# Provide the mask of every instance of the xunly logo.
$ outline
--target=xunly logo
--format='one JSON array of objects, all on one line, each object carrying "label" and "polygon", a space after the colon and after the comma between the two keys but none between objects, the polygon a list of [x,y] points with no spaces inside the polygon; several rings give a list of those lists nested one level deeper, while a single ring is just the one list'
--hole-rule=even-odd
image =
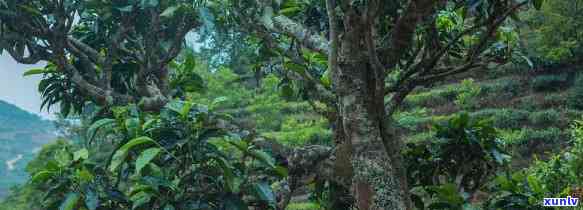
[{"label": "xunly logo", "polygon": [[566,197],[568,198],[544,198],[544,202],[543,205],[546,206],[559,206],[563,207],[572,206],[577,206],[579,201],[579,198],[573,198],[570,196]]}]

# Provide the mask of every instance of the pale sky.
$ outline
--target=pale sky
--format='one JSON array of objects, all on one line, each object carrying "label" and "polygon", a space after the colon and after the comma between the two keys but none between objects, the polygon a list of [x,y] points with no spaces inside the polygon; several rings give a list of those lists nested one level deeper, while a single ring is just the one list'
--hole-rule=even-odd
[{"label": "pale sky", "polygon": [[38,75],[23,77],[22,75],[27,69],[43,67],[43,64],[31,65],[27,65],[19,64],[12,59],[7,53],[0,55],[0,99],[16,105],[25,110],[39,115],[45,118],[53,118],[51,114],[47,113],[46,110],[40,111],[41,97],[37,90],[37,86],[42,76]]}]

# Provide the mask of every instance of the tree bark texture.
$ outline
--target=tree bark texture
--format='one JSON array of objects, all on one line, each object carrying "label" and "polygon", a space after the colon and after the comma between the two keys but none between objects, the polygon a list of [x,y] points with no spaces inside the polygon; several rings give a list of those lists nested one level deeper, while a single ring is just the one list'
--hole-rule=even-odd
[{"label": "tree bark texture", "polygon": [[[334,173],[334,177],[340,185],[348,187],[354,200],[354,207],[364,210],[385,209],[407,209],[408,197],[400,177],[401,168],[398,140],[390,135],[384,104],[385,73],[380,69],[375,68],[368,54],[365,38],[369,28],[362,24],[362,18],[357,15],[346,14],[344,22],[346,26],[338,54],[338,66],[332,78],[333,85],[338,101],[337,105],[338,115],[337,126],[334,127],[334,135],[337,146]],[[395,154],[388,154],[389,151]]]}]

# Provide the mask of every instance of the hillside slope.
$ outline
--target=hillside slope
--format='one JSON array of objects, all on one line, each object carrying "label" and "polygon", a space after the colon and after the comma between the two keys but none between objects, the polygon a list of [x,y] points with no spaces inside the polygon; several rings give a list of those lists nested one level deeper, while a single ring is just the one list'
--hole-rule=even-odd
[{"label": "hillside slope", "polygon": [[16,106],[0,100],[0,192],[0,198],[3,198],[7,193],[10,187],[16,184],[26,181],[27,177],[25,170],[26,163],[33,158],[36,151],[42,145],[55,138],[55,130],[53,124],[49,121],[42,119],[38,116],[23,110]]},{"label": "hillside slope", "polygon": [[534,157],[543,158],[550,152],[559,152],[569,145],[570,135],[569,126],[574,120],[579,119],[583,116],[583,111],[568,105],[575,91],[576,86],[583,86],[574,80],[578,77],[578,67],[571,66],[559,69],[536,71],[524,69],[501,69],[481,74],[463,75],[472,79],[458,80],[454,79],[446,84],[419,89],[406,98],[403,111],[397,114],[395,118],[403,129],[406,142],[413,142],[431,140],[434,136],[430,125],[445,121],[455,114],[465,111],[475,118],[489,118],[498,130],[507,148],[514,156],[513,166],[525,167]]}]

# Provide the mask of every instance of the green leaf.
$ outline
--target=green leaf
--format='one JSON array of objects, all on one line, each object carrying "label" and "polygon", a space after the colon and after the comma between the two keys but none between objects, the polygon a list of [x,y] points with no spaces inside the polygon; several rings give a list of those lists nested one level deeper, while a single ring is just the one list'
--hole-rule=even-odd
[{"label": "green leaf", "polygon": [[59,104],[61,105],[61,109],[60,113],[66,118],[69,114],[71,109],[71,103],[67,103],[64,101],[63,101]]},{"label": "green leaf", "polygon": [[43,170],[38,172],[32,176],[31,181],[33,183],[43,183],[45,182],[54,175],[54,172],[46,170]]},{"label": "green leaf", "polygon": [[157,119],[148,119],[142,126],[142,130],[146,133],[147,133],[152,129],[153,129],[157,122],[158,124],[159,120]]},{"label": "green leaf", "polygon": [[287,62],[285,63],[284,64],[284,68],[287,70],[293,71],[295,72],[303,75],[305,73],[306,69],[306,67],[302,65],[297,64],[292,62]]},{"label": "green leaf", "polygon": [[130,149],[134,147],[139,145],[150,144],[155,144],[155,141],[148,137],[143,136],[131,140],[120,148],[120,149],[116,151],[112,158],[111,165],[109,166],[109,170],[113,172],[115,172],[120,165],[124,162],[128,154]]},{"label": "green leaf", "polygon": [[331,86],[330,74],[328,70],[321,76],[320,81],[325,87],[330,88]]},{"label": "green leaf", "polygon": [[55,71],[51,69],[39,68],[34,68],[36,69],[31,69],[27,71],[24,74],[23,72],[23,76],[27,76],[41,74],[50,73],[55,72]]},{"label": "green leaf", "polygon": [[450,183],[442,185],[429,187],[432,191],[436,192],[436,194],[439,198],[440,201],[445,201],[445,202],[454,206],[462,205],[464,201],[463,197],[460,196],[455,185]]},{"label": "green leaf", "polygon": [[232,166],[228,161],[221,157],[213,157],[213,159],[217,161],[223,171],[225,182],[227,186],[227,191],[237,193],[238,191],[237,187],[235,185],[235,176],[233,171]]},{"label": "green leaf", "polygon": [[285,84],[280,87],[281,89],[281,96],[284,98],[289,99],[293,97],[294,95],[294,91],[293,87],[289,84]]},{"label": "green leaf", "polygon": [[64,149],[60,149],[55,155],[55,159],[57,162],[59,167],[62,168],[69,166],[71,164],[72,160],[71,154],[66,150]]},{"label": "green leaf", "polygon": [[534,68],[534,64],[528,57],[524,56],[520,56],[521,58],[525,60],[530,68],[532,69]]},{"label": "green leaf", "polygon": [[136,173],[138,173],[139,174],[144,167],[148,164],[157,156],[160,151],[160,149],[158,148],[149,148],[151,149],[144,150],[137,159],[136,162]]},{"label": "green leaf", "polygon": [[274,168],[274,170],[279,176],[283,177],[287,177],[289,173],[288,169],[286,167],[280,166],[278,166]]},{"label": "green leaf", "polygon": [[173,100],[165,105],[165,109],[166,108],[179,114],[182,112],[182,109],[184,105],[184,102],[180,100]]},{"label": "green leaf", "polygon": [[74,161],[78,161],[82,159],[84,160],[89,158],[89,151],[85,148],[82,149],[77,151],[73,154],[73,159]]},{"label": "green leaf", "polygon": [[203,91],[205,88],[205,83],[203,78],[198,74],[193,72],[189,72],[188,74],[184,76],[184,78],[180,81],[180,85],[185,91],[190,92],[196,92]]},{"label": "green leaf", "polygon": [[57,161],[55,160],[48,160],[46,164],[44,169],[51,172],[57,172],[61,169],[58,165]]},{"label": "green leaf", "polygon": [[218,97],[213,100],[211,104],[211,107],[216,107],[222,103],[228,100],[228,98],[223,96],[224,97]]},{"label": "green leaf", "polygon": [[137,193],[130,198],[133,204],[132,205],[132,209],[136,209],[150,202],[152,195],[143,191]]},{"label": "green leaf", "polygon": [[97,194],[94,190],[88,189],[85,193],[85,203],[86,207],[90,210],[95,210],[98,208],[99,204],[99,199]]},{"label": "green leaf", "polygon": [[25,11],[33,15],[40,16],[42,16],[42,14],[38,9],[30,7],[31,6],[25,5],[19,5],[17,6],[21,8]]},{"label": "green leaf", "polygon": [[148,166],[148,168],[150,172],[153,176],[163,176],[162,171],[162,169],[154,163],[149,163]]},{"label": "green leaf", "polygon": [[541,9],[544,2],[544,0],[533,0],[533,6],[538,10],[540,10]]},{"label": "green leaf", "polygon": [[66,198],[61,204],[59,208],[59,210],[74,210],[74,209],[77,205],[78,201],[80,200],[80,196],[79,193],[69,193]]},{"label": "green leaf", "polygon": [[259,183],[255,183],[253,186],[253,188],[256,194],[260,200],[272,205],[275,204],[276,200],[275,201],[275,196],[270,186],[265,182],[261,182]]},{"label": "green leaf", "polygon": [[77,170],[76,172],[76,176],[78,180],[82,183],[84,183],[92,181],[94,177],[92,173],[86,169],[81,169],[83,170]]},{"label": "green leaf", "polygon": [[229,140],[228,143],[234,146],[238,149],[244,153],[247,153],[249,149],[248,146],[247,142],[239,140]]},{"label": "green leaf", "polygon": [[162,17],[170,17],[174,16],[175,12],[179,9],[179,5],[174,5],[176,6],[172,6],[165,9],[160,15]]},{"label": "green leaf", "polygon": [[190,72],[195,69],[196,65],[196,58],[193,53],[189,53],[185,55],[185,60],[182,66],[182,70],[186,72]]},{"label": "green leaf", "polygon": [[130,118],[125,120],[125,126],[130,137],[130,138],[134,138],[142,134],[141,127],[140,123],[138,118]]},{"label": "green leaf", "polygon": [[510,18],[515,21],[518,22],[523,22],[519,19],[521,18],[519,17],[517,12],[513,12],[510,14]]},{"label": "green leaf", "polygon": [[101,119],[92,124],[87,130],[87,140],[88,142],[92,142],[98,130],[107,125],[115,123],[115,120],[113,119],[104,118],[106,119]]},{"label": "green leaf", "polygon": [[281,9],[279,12],[279,14],[286,16],[291,17],[296,15],[304,9],[301,7],[288,7],[290,8]]},{"label": "green leaf", "polygon": [[303,9],[302,5],[296,0],[285,0],[285,2],[281,5],[281,9],[279,10],[279,14],[284,15],[290,17],[294,16],[301,12]]},{"label": "green leaf", "polygon": [[250,153],[250,155],[259,160],[271,168],[275,168],[275,164],[274,161],[271,156],[263,151],[259,150],[252,150]]},{"label": "green leaf", "polygon": [[189,115],[189,113],[193,105],[193,103],[189,102],[185,102],[183,107],[182,108],[179,113],[180,113],[180,114],[183,119],[187,119]]},{"label": "green leaf", "polygon": [[532,190],[534,192],[537,194],[544,194],[544,192],[541,184],[536,176],[531,174],[527,176],[527,181],[529,186]]}]

